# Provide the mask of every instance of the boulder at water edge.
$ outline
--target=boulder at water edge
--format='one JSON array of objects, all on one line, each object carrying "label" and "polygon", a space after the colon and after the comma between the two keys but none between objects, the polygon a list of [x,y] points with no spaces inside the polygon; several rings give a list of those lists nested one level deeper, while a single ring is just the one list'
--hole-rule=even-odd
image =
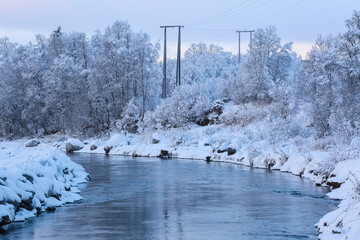
[{"label": "boulder at water edge", "polygon": [[77,151],[82,149],[84,147],[84,143],[79,140],[74,138],[71,138],[66,141],[66,152],[68,153],[72,153],[73,151]]}]

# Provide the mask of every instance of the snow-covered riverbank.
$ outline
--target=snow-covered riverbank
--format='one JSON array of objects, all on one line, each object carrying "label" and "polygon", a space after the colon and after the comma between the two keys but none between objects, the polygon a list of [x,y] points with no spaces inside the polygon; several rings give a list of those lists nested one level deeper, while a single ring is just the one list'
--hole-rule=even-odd
[{"label": "snow-covered riverbank", "polygon": [[[342,200],[339,208],[323,217],[316,226],[319,230],[319,238],[324,240],[357,239],[360,227],[359,207],[360,201],[359,189],[360,161],[356,159],[350,159],[339,162],[333,159],[334,152],[321,148],[315,140],[309,139],[296,139],[288,140],[276,145],[266,140],[260,140],[253,129],[260,129],[261,125],[255,123],[251,127],[245,128],[238,126],[212,125],[204,127],[190,125],[185,128],[179,128],[168,130],[147,131],[140,134],[114,134],[111,138],[79,140],[61,138],[56,141],[56,136],[41,139],[42,144],[34,148],[24,148],[25,144],[24,140],[1,144],[7,147],[1,151],[6,166],[17,174],[12,179],[19,184],[25,183],[31,186],[31,182],[24,177],[25,172],[32,171],[36,184],[42,184],[40,176],[44,175],[52,180],[52,185],[48,181],[46,186],[41,186],[40,194],[35,193],[34,199],[39,199],[41,203],[40,209],[46,209],[49,204],[58,205],[79,199],[79,195],[73,194],[77,182],[85,180],[87,176],[82,168],[69,160],[64,154],[67,148],[82,153],[88,153],[105,154],[106,149],[110,155],[146,156],[153,157],[168,153],[170,157],[206,160],[208,156],[214,161],[221,161],[261,168],[267,168],[287,172],[314,180],[317,185],[328,186],[333,190],[328,194],[330,198]],[[8,202],[4,205],[1,204],[3,217],[8,213],[9,217],[13,217],[14,210]],[[21,207],[16,218],[20,220],[24,213],[32,215],[35,211],[30,212]],[[19,196],[21,188],[17,187],[15,191]],[[44,170],[51,166],[51,174]],[[56,189],[55,194],[49,193],[52,189]],[[61,195],[59,199],[56,199],[57,194]],[[26,166],[31,163],[31,168]],[[67,191],[71,185],[71,191]],[[16,202],[13,206],[19,206]],[[10,166],[11,162],[16,164]]]},{"label": "snow-covered riverbank", "polygon": [[[85,146],[78,152],[105,154],[104,148],[108,150],[110,154],[117,154],[133,156],[147,156],[151,157],[169,153],[169,156],[178,158],[199,159],[205,160],[208,156],[214,161],[222,161],[260,168],[267,168],[290,173],[314,180],[317,185],[328,186],[333,190],[327,195],[333,199],[342,200],[339,208],[323,217],[317,224],[319,231],[319,239],[327,240],[355,239],[359,236],[360,222],[359,210],[360,198],[359,192],[360,164],[360,159],[350,159],[338,162],[334,157],[336,153],[323,148],[313,139],[296,139],[288,140],[276,145],[252,135],[246,129],[235,126],[214,125],[203,127],[193,125],[186,128],[171,129],[166,131],[146,132],[139,135],[128,135],[116,134],[107,140],[87,140]],[[253,134],[262,126],[255,125],[251,127]],[[58,147],[65,150],[65,142],[59,142]],[[77,142],[73,140],[68,142]]]},{"label": "snow-covered riverbank", "polygon": [[89,181],[89,176],[81,166],[73,162],[63,151],[55,149],[46,144],[41,144],[35,147],[25,147],[25,141],[17,141],[13,142],[0,142],[0,226],[16,221],[22,221],[42,211],[53,211],[56,207],[82,199],[76,186],[79,183]]}]

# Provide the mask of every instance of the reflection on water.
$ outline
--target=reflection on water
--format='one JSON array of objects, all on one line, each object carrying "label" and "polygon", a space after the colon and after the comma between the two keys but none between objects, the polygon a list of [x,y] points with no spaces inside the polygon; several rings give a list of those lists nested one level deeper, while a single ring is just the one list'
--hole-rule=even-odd
[{"label": "reflection on water", "polygon": [[55,213],[44,213],[23,223],[13,223],[0,232],[0,239],[146,239],[242,239],[246,240],[317,239],[317,232],[313,225],[326,213],[334,209],[337,204],[325,197],[326,189],[317,187],[310,181],[284,173],[250,168],[223,163],[215,163],[207,164],[202,161],[178,160],[162,160],[147,158],[139,158],[135,159],[127,157],[80,154],[75,154],[72,159],[81,164],[92,176],[92,181],[79,187],[82,191],[83,201],[57,209]]}]

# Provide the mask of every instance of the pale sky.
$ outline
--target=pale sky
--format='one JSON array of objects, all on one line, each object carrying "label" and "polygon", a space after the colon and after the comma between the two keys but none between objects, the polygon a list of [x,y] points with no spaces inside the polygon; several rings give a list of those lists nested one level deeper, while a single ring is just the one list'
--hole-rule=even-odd
[{"label": "pale sky", "polygon": [[[303,55],[308,51],[319,34],[336,34],[345,30],[345,20],[351,17],[353,10],[360,10],[360,0],[221,0],[92,0],[0,0],[0,37],[7,36],[13,41],[23,43],[34,40],[34,35],[39,33],[49,35],[57,26],[62,25],[64,32],[78,31],[87,33],[90,37],[97,29],[102,30],[117,20],[127,20],[135,32],[142,31],[150,35],[153,43],[158,41],[162,44],[163,30],[158,27],[162,25],[185,25],[182,35],[184,51],[193,42],[217,43],[228,51],[237,52],[237,38],[236,29],[254,29],[270,25],[275,25],[283,42],[294,42],[294,50]],[[177,33],[175,29],[168,32],[168,50],[170,56],[174,56],[176,52]],[[248,35],[243,34],[242,52],[246,51]]]}]

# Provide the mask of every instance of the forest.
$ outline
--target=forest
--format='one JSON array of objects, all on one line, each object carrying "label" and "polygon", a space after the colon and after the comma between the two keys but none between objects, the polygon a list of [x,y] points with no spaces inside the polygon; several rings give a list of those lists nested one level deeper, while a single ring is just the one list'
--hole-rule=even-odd
[{"label": "forest", "polygon": [[[241,64],[237,64],[237,56],[225,51],[220,46],[201,43],[192,44],[186,51],[182,60],[182,86],[175,86],[175,59],[168,59],[168,84],[169,98],[161,99],[162,61],[159,57],[160,44],[151,44],[149,35],[142,33],[134,33],[127,22],[117,21],[102,32],[98,31],[91,37],[79,32],[64,33],[60,26],[48,36],[36,35],[36,42],[23,45],[10,42],[6,37],[0,40],[0,135],[8,138],[59,133],[88,136],[98,136],[110,131],[140,132],[147,128],[160,129],[178,128],[192,123],[201,124],[232,124],[245,125],[257,118],[263,119],[269,125],[269,131],[275,132],[278,138],[287,138],[295,136],[312,137],[319,139],[331,139],[329,144],[335,143],[341,139],[342,143],[355,143],[359,140],[360,109],[358,105],[360,97],[360,12],[354,11],[353,15],[346,21],[346,31],[335,36],[319,36],[304,61],[292,49],[292,43],[282,43],[274,26],[256,30],[247,54],[243,55]],[[224,99],[242,107],[255,106],[248,117],[236,111],[227,111],[214,121],[205,121],[218,98]]]}]

